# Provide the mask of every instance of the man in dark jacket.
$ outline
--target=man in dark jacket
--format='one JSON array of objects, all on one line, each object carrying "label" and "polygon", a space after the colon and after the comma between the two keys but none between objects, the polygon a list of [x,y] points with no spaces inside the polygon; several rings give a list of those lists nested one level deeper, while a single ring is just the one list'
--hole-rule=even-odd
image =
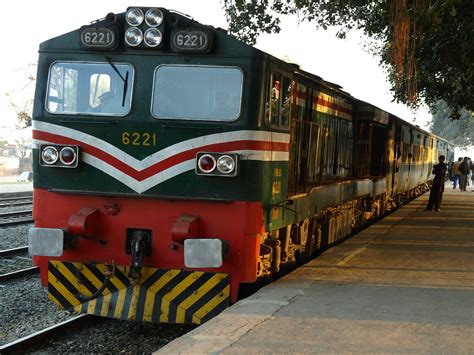
[{"label": "man in dark jacket", "polygon": [[459,169],[461,175],[460,176],[460,190],[462,191],[466,191],[467,181],[468,176],[470,168],[469,164],[468,157],[465,157],[460,166]]},{"label": "man in dark jacket", "polygon": [[440,154],[439,159],[439,163],[433,167],[432,174],[436,175],[435,176],[431,188],[428,205],[424,211],[431,211],[434,209],[435,212],[439,212],[441,204],[443,191],[444,193],[445,176],[447,169],[445,162],[445,156]]}]

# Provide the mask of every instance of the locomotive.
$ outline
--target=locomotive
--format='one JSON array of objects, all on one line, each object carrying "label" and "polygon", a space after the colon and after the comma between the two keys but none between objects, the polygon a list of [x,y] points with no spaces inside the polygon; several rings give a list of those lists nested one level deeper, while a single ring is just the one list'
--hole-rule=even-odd
[{"label": "locomotive", "polygon": [[237,300],[239,287],[278,273],[282,267],[303,262],[342,240],[368,222],[429,189],[433,164],[442,153],[451,161],[455,150],[451,143],[353,96],[338,86],[237,40],[221,29],[201,24],[180,13],[157,7],[130,7],[124,13],[114,14],[40,44],[33,119],[34,179],[34,225],[29,234],[29,247],[35,264],[40,267],[42,285],[48,288],[48,297],[62,309],[135,321],[201,324]]}]

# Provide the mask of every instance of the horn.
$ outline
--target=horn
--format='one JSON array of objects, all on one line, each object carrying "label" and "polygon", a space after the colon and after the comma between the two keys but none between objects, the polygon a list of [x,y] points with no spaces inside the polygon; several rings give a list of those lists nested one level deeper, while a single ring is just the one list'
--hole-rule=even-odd
[{"label": "horn", "polygon": [[117,20],[117,16],[113,13],[108,13],[105,18],[105,20],[111,24],[114,24]]}]

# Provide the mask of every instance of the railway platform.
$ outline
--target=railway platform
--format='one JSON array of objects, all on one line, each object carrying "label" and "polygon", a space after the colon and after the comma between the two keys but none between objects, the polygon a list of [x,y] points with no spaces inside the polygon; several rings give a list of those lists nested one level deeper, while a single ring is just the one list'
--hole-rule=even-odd
[{"label": "railway platform", "polygon": [[474,346],[474,196],[472,186],[465,192],[454,190],[447,183],[441,212],[424,212],[429,194],[420,197],[288,275],[261,289],[252,296],[237,303],[213,319],[159,350],[157,354],[189,354],[193,353],[246,354],[354,352],[449,353],[472,353]]},{"label": "railway platform", "polygon": [[10,182],[12,183],[0,183],[0,196],[5,196],[9,194],[20,193],[20,194],[25,193],[29,193],[31,194],[33,190],[33,184],[32,182],[20,183]]}]

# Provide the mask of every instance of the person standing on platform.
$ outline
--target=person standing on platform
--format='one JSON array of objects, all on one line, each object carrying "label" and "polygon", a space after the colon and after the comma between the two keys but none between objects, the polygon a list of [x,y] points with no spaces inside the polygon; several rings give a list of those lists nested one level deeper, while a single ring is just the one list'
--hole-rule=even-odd
[{"label": "person standing on platform", "polygon": [[444,191],[445,176],[447,169],[445,162],[445,155],[440,155],[438,159],[439,163],[434,166],[432,172],[435,176],[431,188],[428,205],[424,211],[431,211],[434,209],[435,212],[439,212],[442,200],[442,195]]},{"label": "person standing on platform", "polygon": [[460,190],[462,191],[466,191],[467,182],[467,178],[469,173],[470,168],[468,159],[469,158],[465,157],[461,164],[459,168],[460,174],[461,172],[460,179]]},{"label": "person standing on platform", "polygon": [[462,157],[460,157],[459,156],[458,161],[454,162],[453,167],[453,189],[456,189],[457,183],[461,182],[460,181],[460,177],[461,173],[460,174],[459,168],[462,162]]}]

